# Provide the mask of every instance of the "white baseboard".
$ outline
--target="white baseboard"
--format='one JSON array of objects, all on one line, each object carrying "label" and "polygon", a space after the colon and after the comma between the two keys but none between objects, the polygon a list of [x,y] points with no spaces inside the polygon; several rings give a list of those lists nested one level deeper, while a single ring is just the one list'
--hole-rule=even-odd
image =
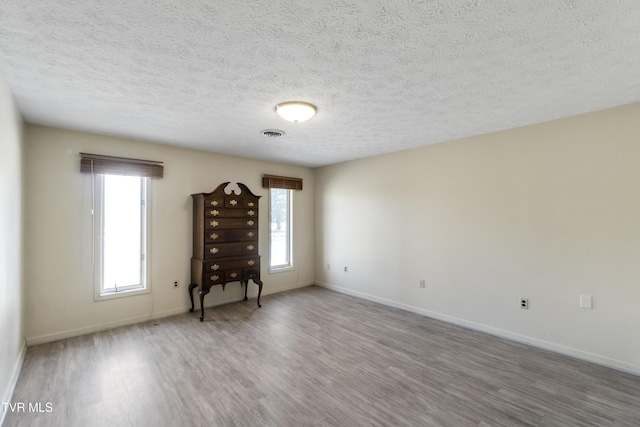
[{"label": "white baseboard", "polygon": [[149,314],[142,316],[138,316],[120,320],[73,329],[27,338],[27,345],[32,346],[65,339],[119,327],[144,322],[150,320]]},{"label": "white baseboard", "polygon": [[558,344],[519,334],[466,320],[394,301],[322,282],[314,282],[319,286],[338,292],[403,310],[470,329],[507,339],[520,343],[572,357],[578,359],[632,374],[640,376],[640,366],[638,365]]},{"label": "white baseboard", "polygon": [[[7,389],[2,397],[2,402],[12,402],[12,397],[15,390],[16,385],[21,372],[26,353],[27,347],[26,341],[23,341],[21,349],[17,360],[14,366]],[[0,427],[3,424],[6,412],[3,407],[3,409],[0,413]]]},{"label": "white baseboard", "polygon": [[309,282],[304,282],[296,285],[292,285],[284,286],[276,288],[268,287],[270,288],[265,288],[265,290],[262,295],[267,295],[274,294],[282,292],[296,289],[313,285],[315,284],[314,280]]},{"label": "white baseboard", "polygon": [[[161,312],[155,312],[150,315],[138,316],[100,324],[48,334],[32,337],[27,337],[26,342],[26,346],[32,346],[88,334],[144,322],[181,314],[188,313],[191,305]],[[241,297],[235,296],[222,299],[208,299],[204,309],[230,303],[242,301],[244,298],[244,294]],[[278,293],[314,284],[314,282],[309,282],[296,285],[280,287],[275,289],[266,286],[263,290],[262,296]],[[201,310],[197,301],[193,312]],[[248,298],[255,299],[256,295]]]}]

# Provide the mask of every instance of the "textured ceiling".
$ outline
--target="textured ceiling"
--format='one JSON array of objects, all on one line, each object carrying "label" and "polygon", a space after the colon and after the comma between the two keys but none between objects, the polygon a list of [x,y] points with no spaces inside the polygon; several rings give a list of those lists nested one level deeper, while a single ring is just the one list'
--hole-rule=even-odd
[{"label": "textured ceiling", "polygon": [[[563,1],[439,0],[289,0],[249,1],[227,0],[0,0],[0,71],[7,80],[26,121],[300,165],[317,166],[490,132],[640,101],[640,2],[636,0],[567,0]],[[318,114],[307,122],[295,124],[284,121],[273,112],[276,103],[299,99],[318,105]],[[283,129],[287,136],[270,140],[259,133],[267,128]]]}]

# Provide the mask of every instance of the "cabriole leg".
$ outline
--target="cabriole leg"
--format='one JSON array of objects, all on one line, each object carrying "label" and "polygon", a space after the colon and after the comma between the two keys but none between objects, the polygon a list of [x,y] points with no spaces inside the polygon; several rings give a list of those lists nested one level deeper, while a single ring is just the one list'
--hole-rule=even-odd
[{"label": "cabriole leg", "polygon": [[188,288],[189,295],[191,303],[190,313],[191,311],[191,314],[194,310],[194,304],[193,291],[198,285],[194,283],[191,283]]},{"label": "cabriole leg", "polygon": [[258,295],[257,300],[258,307],[261,307],[260,301],[261,291],[262,293],[263,284],[261,280],[259,278],[257,282],[256,282],[254,278],[254,283],[256,283],[259,287],[259,291]]},{"label": "cabriole leg", "polygon": [[199,291],[199,297],[201,309],[201,314],[200,321],[202,322],[204,318],[204,299],[205,295],[209,293],[209,290],[203,290]]}]

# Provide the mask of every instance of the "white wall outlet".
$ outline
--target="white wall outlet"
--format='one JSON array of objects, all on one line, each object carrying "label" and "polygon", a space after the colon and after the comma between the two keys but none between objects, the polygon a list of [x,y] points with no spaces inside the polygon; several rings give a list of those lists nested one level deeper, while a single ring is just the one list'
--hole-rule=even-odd
[{"label": "white wall outlet", "polygon": [[348,272],[348,266],[345,266],[344,268],[344,272]]},{"label": "white wall outlet", "polygon": [[588,295],[580,295],[580,307],[582,308],[589,309],[593,309],[593,300],[592,296]]},{"label": "white wall outlet", "polygon": [[420,282],[420,288],[425,288],[426,286],[426,281],[423,279],[421,279]]},{"label": "white wall outlet", "polygon": [[528,299],[524,298],[523,297],[520,301],[520,308],[523,309],[528,309],[529,307],[529,303]]},{"label": "white wall outlet", "polygon": [[173,287],[178,287],[179,285],[179,281],[174,281],[173,285],[175,286]]}]

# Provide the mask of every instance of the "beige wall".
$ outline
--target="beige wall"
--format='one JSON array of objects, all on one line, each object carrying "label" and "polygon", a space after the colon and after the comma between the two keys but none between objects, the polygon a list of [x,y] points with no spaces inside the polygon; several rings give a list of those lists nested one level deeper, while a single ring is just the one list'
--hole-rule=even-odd
[{"label": "beige wall", "polygon": [[[28,344],[35,344],[153,318],[186,312],[190,305],[187,291],[190,275],[192,209],[190,193],[211,192],[222,182],[242,182],[256,194],[262,196],[260,210],[260,253],[263,257],[262,276],[265,285],[263,295],[314,283],[314,181],[312,169],[184,149],[162,145],[32,125],[26,128],[25,164],[26,168],[25,261],[27,317],[26,332]],[[79,173],[79,152],[148,159],[166,162],[164,179],[152,181],[151,268],[151,294],[94,302],[93,271],[91,260],[91,197],[90,176]],[[295,195],[295,270],[276,274],[268,274],[268,190],[261,188],[261,177],[264,173],[304,178],[304,190]],[[215,286],[205,300],[206,305],[238,300],[243,296],[239,283],[227,285],[225,292]],[[250,283],[249,296],[257,296],[257,286]],[[181,284],[177,289],[172,285],[176,279]],[[199,317],[194,315],[194,326]]]},{"label": "beige wall", "polygon": [[[316,172],[316,282],[337,290],[640,374],[640,208],[640,104],[636,104],[531,126],[320,168]],[[593,295],[594,310],[579,308],[579,295]],[[530,310],[519,309],[519,299],[529,298]],[[426,280],[426,289],[420,289],[419,280]]]},{"label": "beige wall", "polygon": [[[0,397],[4,403],[9,401],[19,373],[26,348],[23,321],[24,316],[23,291],[24,286],[22,262],[23,256],[23,228],[22,211],[23,191],[22,164],[23,160],[22,119],[4,78],[0,73]],[[4,416],[4,410],[0,414],[0,425]]]}]

